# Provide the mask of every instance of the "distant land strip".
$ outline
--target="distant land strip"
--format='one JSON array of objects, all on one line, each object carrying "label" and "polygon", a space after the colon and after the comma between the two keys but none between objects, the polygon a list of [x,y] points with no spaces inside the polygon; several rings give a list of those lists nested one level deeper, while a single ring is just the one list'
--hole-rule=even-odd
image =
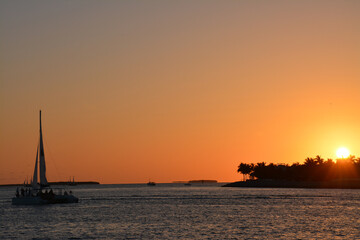
[{"label": "distant land strip", "polygon": [[217,180],[194,180],[186,181],[182,180],[180,181],[174,181],[171,183],[217,183]]},{"label": "distant land strip", "polygon": [[[96,185],[101,183],[94,181],[84,181],[72,182],[64,181],[61,181],[57,182],[49,182],[49,185]],[[4,184],[0,185],[0,187],[13,186],[24,186],[23,182],[22,184]],[[31,184],[25,184],[25,186],[31,186]]]},{"label": "distant land strip", "polygon": [[259,188],[322,188],[345,189],[360,189],[360,179],[347,179],[327,181],[291,181],[279,180],[264,179],[260,180],[251,180],[235,182],[226,184],[221,187],[238,187]]},{"label": "distant land strip", "polygon": [[190,180],[189,183],[217,183],[217,180]]}]

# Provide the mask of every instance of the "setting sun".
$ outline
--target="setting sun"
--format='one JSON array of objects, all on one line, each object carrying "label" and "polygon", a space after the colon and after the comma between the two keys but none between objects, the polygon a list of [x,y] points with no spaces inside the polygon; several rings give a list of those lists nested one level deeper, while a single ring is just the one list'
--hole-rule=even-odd
[{"label": "setting sun", "polygon": [[347,158],[350,154],[349,150],[346,148],[344,147],[342,147],[338,149],[336,153],[336,156],[339,158]]}]

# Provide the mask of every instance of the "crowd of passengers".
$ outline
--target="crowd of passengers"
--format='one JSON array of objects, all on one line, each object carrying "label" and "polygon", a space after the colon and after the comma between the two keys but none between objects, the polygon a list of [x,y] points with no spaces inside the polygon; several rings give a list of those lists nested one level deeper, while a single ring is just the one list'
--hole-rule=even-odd
[{"label": "crowd of passengers", "polygon": [[[53,189],[50,188],[49,192],[47,189],[44,191],[40,189],[41,190],[37,190],[37,192],[32,191],[31,188],[25,188],[21,187],[19,191],[19,188],[16,189],[16,196],[17,198],[22,197],[28,197],[32,196],[33,197],[38,196],[42,198],[51,198],[55,196]],[[65,190],[63,195],[68,195],[68,192]],[[72,191],[69,191],[69,194],[72,194]]]}]

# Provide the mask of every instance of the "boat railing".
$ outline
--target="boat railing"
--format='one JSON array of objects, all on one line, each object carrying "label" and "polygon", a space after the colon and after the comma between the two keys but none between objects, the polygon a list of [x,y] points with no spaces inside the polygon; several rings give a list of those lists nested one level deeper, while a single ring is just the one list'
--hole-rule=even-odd
[{"label": "boat railing", "polygon": [[64,188],[60,187],[41,187],[39,188],[25,188],[17,189],[16,193],[16,197],[26,197],[30,196],[49,195],[72,195],[72,190],[68,191]]}]

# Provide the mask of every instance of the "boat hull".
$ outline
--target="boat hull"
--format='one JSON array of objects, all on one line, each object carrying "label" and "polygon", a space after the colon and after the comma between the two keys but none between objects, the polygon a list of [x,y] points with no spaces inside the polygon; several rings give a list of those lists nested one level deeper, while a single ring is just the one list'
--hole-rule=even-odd
[{"label": "boat hull", "polygon": [[39,196],[32,196],[16,197],[12,198],[12,204],[15,205],[39,205],[50,204],[69,203],[76,203],[79,201],[78,198],[72,195],[56,195],[50,198],[43,198]]}]

